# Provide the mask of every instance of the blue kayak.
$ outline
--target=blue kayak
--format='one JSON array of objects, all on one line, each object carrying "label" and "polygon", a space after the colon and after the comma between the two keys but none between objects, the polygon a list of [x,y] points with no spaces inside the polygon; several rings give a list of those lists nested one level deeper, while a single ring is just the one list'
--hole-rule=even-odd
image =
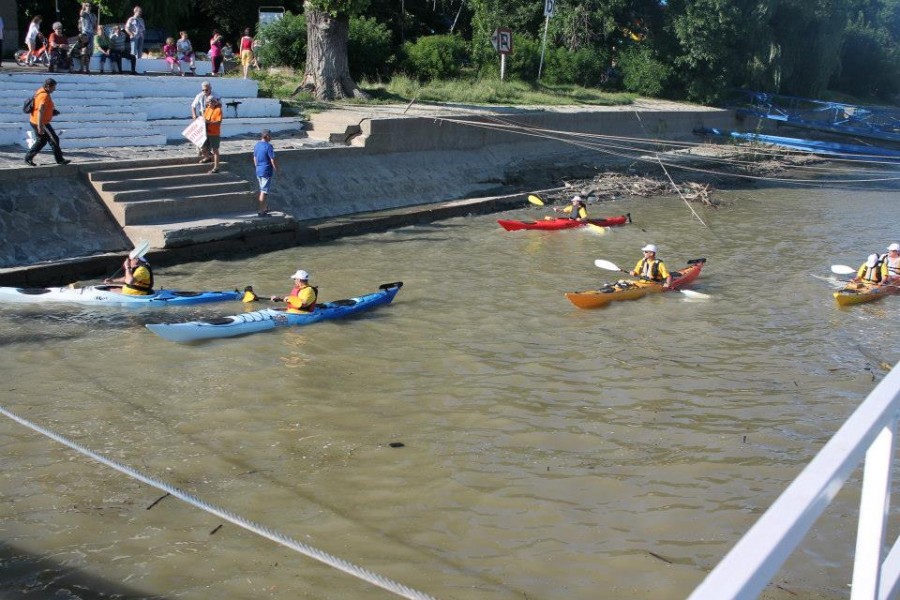
[{"label": "blue kayak", "polygon": [[194,291],[161,290],[149,295],[127,295],[115,290],[121,286],[105,285],[78,288],[70,287],[32,288],[0,287],[0,303],[34,304],[53,303],[70,303],[97,306],[145,306],[190,305],[206,303],[239,300],[245,295],[238,290],[228,291]]},{"label": "blue kayak", "polygon": [[285,308],[269,308],[237,315],[205,320],[168,324],[146,324],[148,329],[166,340],[183,343],[244,335],[278,328],[307,325],[321,321],[342,318],[374,308],[391,302],[404,283],[394,282],[381,285],[378,292],[356,297],[318,304],[312,312],[299,314],[287,312]]}]

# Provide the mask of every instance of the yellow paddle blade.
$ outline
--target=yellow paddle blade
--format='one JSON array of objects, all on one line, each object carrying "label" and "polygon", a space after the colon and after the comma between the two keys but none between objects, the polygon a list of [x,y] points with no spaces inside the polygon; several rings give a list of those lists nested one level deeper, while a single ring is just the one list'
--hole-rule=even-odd
[{"label": "yellow paddle blade", "polygon": [[258,297],[253,290],[251,286],[247,286],[244,291],[244,296],[243,294],[242,302],[246,303],[250,303],[258,300]]},{"label": "yellow paddle blade", "polygon": [[597,225],[592,223],[587,223],[587,230],[592,232],[598,235],[603,235],[607,234],[610,230],[610,228]]},{"label": "yellow paddle blade", "polygon": [[537,195],[532,194],[527,197],[528,201],[532,204],[538,206],[543,206],[546,204],[541,197]]}]

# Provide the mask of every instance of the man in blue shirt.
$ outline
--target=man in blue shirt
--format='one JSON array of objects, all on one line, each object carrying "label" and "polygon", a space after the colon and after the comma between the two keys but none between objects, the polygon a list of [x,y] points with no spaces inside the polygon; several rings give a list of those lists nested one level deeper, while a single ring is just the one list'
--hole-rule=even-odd
[{"label": "man in blue shirt", "polygon": [[277,170],[274,148],[270,142],[271,137],[269,129],[262,129],[260,141],[255,144],[253,152],[253,158],[260,190],[258,216],[262,217],[268,215],[267,198],[272,178]]}]

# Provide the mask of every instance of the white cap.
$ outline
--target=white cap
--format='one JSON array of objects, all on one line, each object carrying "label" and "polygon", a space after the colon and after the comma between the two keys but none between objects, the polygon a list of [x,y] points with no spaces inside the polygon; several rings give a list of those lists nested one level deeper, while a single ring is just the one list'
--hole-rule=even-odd
[{"label": "white cap", "polygon": [[642,251],[647,252],[651,252],[656,253],[657,251],[657,247],[653,244],[648,244],[642,248]]},{"label": "white cap", "polygon": [[873,253],[869,255],[867,260],[866,262],[866,266],[871,268],[876,266],[878,259],[878,254]]},{"label": "white cap", "polygon": [[572,202],[574,203],[578,202],[582,202],[582,198],[578,195],[577,195],[572,198]]},{"label": "white cap", "polygon": [[888,251],[900,251],[900,244],[897,243],[893,243],[888,246]]},{"label": "white cap", "polygon": [[304,281],[308,281],[310,275],[306,271],[302,270],[297,270],[291,277],[291,279],[296,280],[298,279]]}]

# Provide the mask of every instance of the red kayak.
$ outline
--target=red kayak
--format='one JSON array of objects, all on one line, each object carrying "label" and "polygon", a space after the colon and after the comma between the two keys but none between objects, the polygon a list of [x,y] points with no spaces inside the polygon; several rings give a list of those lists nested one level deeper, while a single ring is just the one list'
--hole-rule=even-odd
[{"label": "red kayak", "polygon": [[529,230],[561,230],[585,227],[589,224],[601,227],[606,227],[619,226],[631,222],[630,214],[602,219],[589,219],[585,221],[579,221],[567,218],[557,218],[538,221],[529,221],[497,220],[502,228],[508,231]]}]

